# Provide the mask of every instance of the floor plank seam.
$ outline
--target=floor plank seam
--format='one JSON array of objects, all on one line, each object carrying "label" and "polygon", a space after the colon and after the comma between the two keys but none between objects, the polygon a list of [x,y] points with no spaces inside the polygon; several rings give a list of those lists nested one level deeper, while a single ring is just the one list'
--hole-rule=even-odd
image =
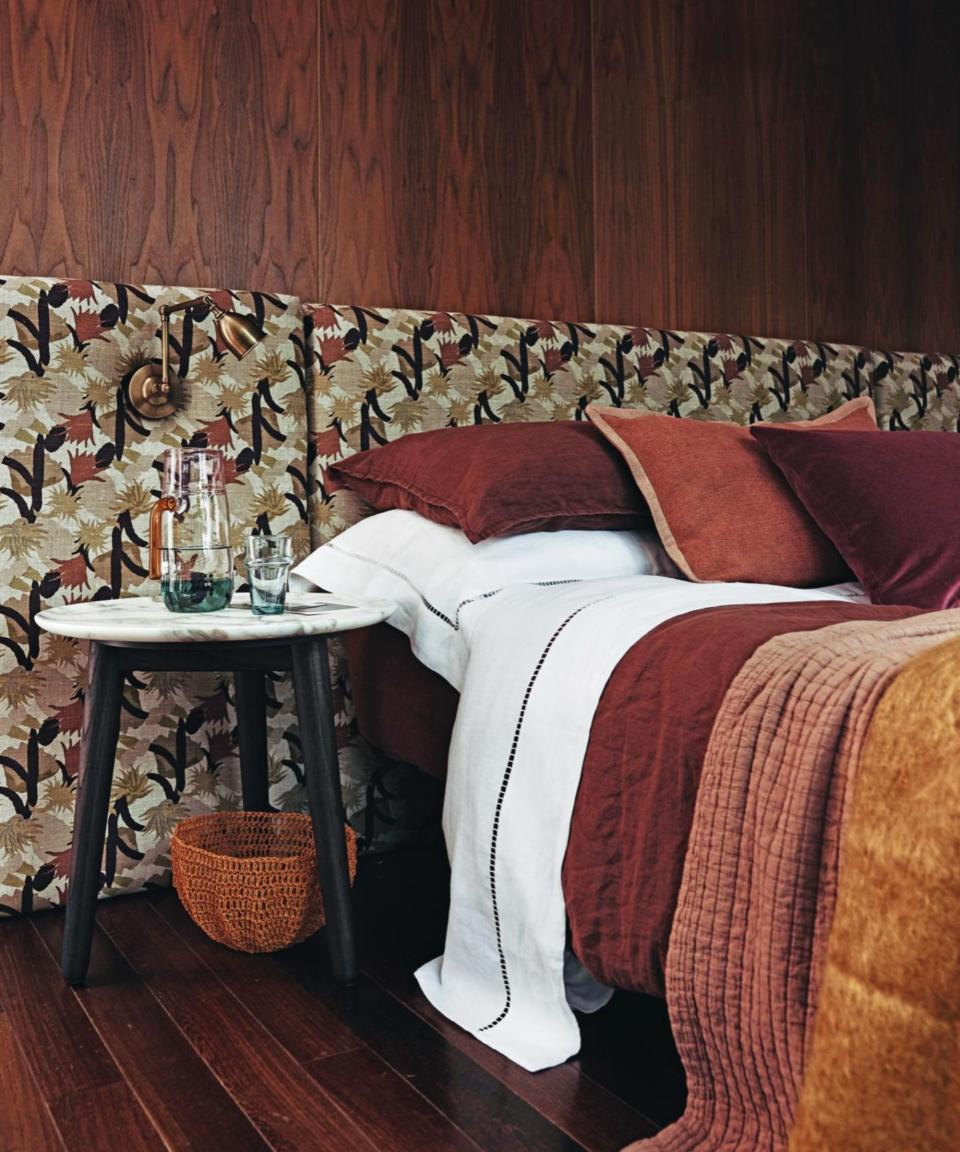
[{"label": "floor plank seam", "polygon": [[[663,1125],[644,1114],[618,1093],[604,1085],[588,1073],[577,1067],[577,1074],[592,1085],[598,1092],[613,1099],[636,1115],[639,1119],[658,1132],[663,1129]],[[362,964],[360,971],[401,1007],[411,1013],[436,1032],[436,1028],[430,1020],[419,1011],[417,1007],[407,1001],[379,977]],[[529,1099],[512,1087],[508,1089],[517,1097],[539,1112],[546,1120],[576,1143],[577,1137],[570,1130],[551,1117],[547,1116]],[[478,1068],[489,1075],[495,1075],[486,1069],[461,1045],[454,1043],[454,1047]]]},{"label": "floor plank seam", "polygon": [[20,1055],[24,1067],[31,1082],[34,1086],[38,1097],[64,1152],[68,1152],[68,1145],[46,1098],[41,1089],[40,1082],[25,1049],[15,1026],[10,1020],[10,1033],[12,1041]]},{"label": "floor plank seam", "polygon": [[[202,1061],[210,1067],[204,1055],[181,1025],[172,1011],[154,991],[149,981],[143,978],[139,971],[108,930],[103,928],[111,943],[124,958],[143,983],[167,1017]],[[212,1067],[211,1071],[238,1108],[247,1118],[267,1147],[277,1149],[277,1144],[255,1116],[251,1114],[242,1101],[219,1076]],[[180,937],[184,944],[225,989],[244,1014],[292,1059],[296,1059],[252,1014],[197,953]],[[353,1119],[343,1111],[334,1099],[324,1092],[324,1096],[330,1104],[356,1132],[360,1139],[376,1152],[376,1147]],[[165,923],[167,922],[151,907],[151,912]]]},{"label": "floor plank seam", "polygon": [[[386,1058],[354,1033],[356,1041],[356,1047],[352,1051],[364,1049],[370,1053],[387,1068],[401,1079],[438,1116],[448,1123],[476,1148],[480,1152],[484,1152],[468,1133],[464,1132],[454,1120],[448,1116],[407,1077]],[[168,926],[191,951],[198,959],[218,980],[237,1001],[249,1015],[249,1011],[235,996],[228,984],[221,979],[219,975],[208,963],[192,946],[189,941],[180,933],[175,925],[159,911],[151,905],[151,911]],[[334,1053],[327,1057],[318,1057],[306,1063],[314,1063],[321,1060],[334,1060],[343,1053]],[[355,1125],[355,1121],[331,1098],[335,1106]],[[284,969],[285,974],[301,988],[304,986]],[[309,1073],[309,1068],[303,1062],[298,1061],[305,1070]],[[275,1040],[283,1046],[281,1041],[274,1036]],[[294,1054],[290,1053],[293,1058],[298,1059]],[[308,995],[313,995],[306,989]]]},{"label": "floor plank seam", "polygon": [[[85,1052],[84,1058],[95,1062],[103,1058],[107,1078],[52,1095],[46,1092],[47,1079],[36,1066],[32,1050],[25,1045],[20,1029],[12,1019],[14,1038],[20,1052],[24,1055],[28,1069],[38,1088],[38,1094],[51,1118],[62,1143],[66,1150],[77,1148],[73,1132],[65,1127],[61,1114],[78,1102],[85,1102],[90,1094],[105,1093],[119,1088],[130,1097],[122,1101],[124,1117],[132,1122],[136,1131],[142,1123],[157,1142],[167,1147],[148,1112],[144,1109],[138,1095],[132,1090],[111,1052],[71,991],[64,988],[54,988],[49,1010],[61,1016],[68,1004],[78,1013],[91,1038],[101,1051]],[[37,963],[45,969],[49,962],[49,973],[44,972],[44,979],[61,980],[58,962],[39,932],[34,918],[24,918],[22,929],[33,942],[33,949],[27,944],[28,953],[39,948],[39,955],[34,954],[31,970],[35,972]],[[27,1000],[19,1008],[26,1011],[33,1022],[34,1016]],[[125,1107],[132,1105],[130,1117],[126,1116]],[[61,993],[66,999],[60,1000]]]},{"label": "floor plank seam", "polygon": [[[150,911],[154,915],[172,931],[197,960],[217,981],[224,988],[231,998],[253,1023],[265,1033],[300,1067],[309,1073],[295,1053],[260,1020],[250,1010],[236,995],[231,987],[209,963],[162,913],[151,903]],[[376,1150],[376,1146],[350,1113],[344,1109],[336,1099],[315,1081],[318,1089],[328,1102],[359,1135],[368,1144]],[[370,1049],[360,1038],[355,1036],[356,1044],[345,1052],[355,1051],[362,1048]],[[346,1053],[331,1053],[330,1059]]]},{"label": "floor plank seam", "polygon": [[[170,1143],[159,1121],[125,1072],[123,1063],[118,1057],[108,1039],[102,1032],[85,1004],[81,989],[73,988],[71,992],[113,1063],[121,1079],[128,1087],[133,1097],[152,1125],[163,1145],[170,1152],[176,1152],[176,1148]],[[35,924],[31,923],[31,927],[45,949],[57,964],[59,959],[52,951],[44,938],[37,930]]]},{"label": "floor plank seam", "polygon": [[[483,1148],[464,1130],[450,1117],[443,1112],[430,1098],[423,1094],[415,1083],[387,1061],[384,1057],[369,1046],[364,1045],[386,1069],[396,1076],[412,1091],[439,1117],[455,1131],[473,1148],[480,1152],[484,1152]],[[310,1061],[305,1066],[323,1063],[327,1061],[336,1061],[337,1055],[323,1058],[316,1058]]]},{"label": "floor plank seam", "polygon": [[[467,1061],[483,1076],[489,1078],[505,1089],[516,1102],[536,1115],[539,1119],[559,1136],[569,1141],[571,1146],[567,1152],[591,1152],[537,1109],[511,1090],[458,1047],[446,1040],[430,1023],[426,1021],[395,996],[375,981],[369,981],[390,998],[402,1012],[411,1016],[423,1026],[428,1028],[455,1053]],[[392,1061],[388,1055],[378,1052],[379,1057],[398,1075],[408,1082],[420,1093],[419,1087],[413,1084],[400,1067]],[[435,1103],[429,1097],[425,1097],[431,1105],[450,1121],[449,1116]],[[501,1149],[492,1149],[481,1143],[480,1147],[487,1152],[501,1152]],[[291,974],[303,986],[295,969]],[[467,1133],[468,1138],[477,1143],[476,1138]]]}]

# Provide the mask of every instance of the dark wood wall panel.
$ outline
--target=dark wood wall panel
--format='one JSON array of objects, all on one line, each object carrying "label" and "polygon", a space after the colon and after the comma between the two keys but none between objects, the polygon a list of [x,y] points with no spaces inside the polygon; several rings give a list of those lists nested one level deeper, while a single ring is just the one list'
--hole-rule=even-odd
[{"label": "dark wood wall panel", "polygon": [[805,90],[810,318],[815,331],[854,333],[859,339],[878,347],[953,349],[960,347],[960,44],[960,5],[944,0],[884,0],[848,0],[842,5],[823,0],[812,15],[818,35],[809,37],[811,80]]},{"label": "dark wood wall panel", "polygon": [[589,0],[496,0],[468,5],[460,0],[321,0],[320,69],[320,208],[321,294],[326,298],[507,313],[590,316],[594,313],[591,94]]},{"label": "dark wood wall panel", "polygon": [[960,348],[960,99],[960,6],[943,0],[698,0],[595,0],[593,14],[597,307],[604,319],[788,335],[798,334],[898,348]]},{"label": "dark wood wall panel", "polygon": [[5,272],[79,275],[103,279],[226,284],[314,294],[317,285],[316,152],[316,9],[297,0],[95,0],[51,3],[46,0],[1,0],[0,5],[0,266]]},{"label": "dark wood wall panel", "polygon": [[87,267],[89,275],[108,277],[115,270],[128,280],[126,265],[143,257],[148,220],[154,205],[155,163],[153,142],[147,130],[146,35],[148,12],[142,5],[129,5],[122,0],[94,0],[90,4],[72,5],[74,20],[64,49],[68,67],[64,78],[68,95],[62,123],[49,125],[61,141],[56,189],[63,208],[66,248],[78,267]]},{"label": "dark wood wall panel", "polygon": [[73,264],[58,186],[59,157],[69,92],[70,59],[67,46],[72,43],[77,12],[74,6],[12,3],[6,0],[0,6],[0,255],[0,267],[4,271],[67,273]]},{"label": "dark wood wall panel", "polygon": [[672,174],[677,166],[676,92],[678,85],[678,63],[675,51],[679,10],[673,5],[646,4],[631,11],[627,0],[594,4],[592,31],[594,90],[594,164],[596,224],[596,313],[605,320],[634,322],[641,317],[660,317],[664,326],[677,326],[677,205]]},{"label": "dark wood wall panel", "polygon": [[397,134],[396,111],[400,82],[397,46],[399,5],[334,3],[320,0],[320,15],[318,100],[323,112],[318,141],[319,191],[320,298],[333,301],[353,300],[378,304],[399,288],[390,222],[391,181],[398,179],[390,154],[380,142]]},{"label": "dark wood wall panel", "polygon": [[960,338],[960,4],[945,0],[295,0],[0,0],[0,271],[261,287],[334,300],[820,337],[889,347],[958,348]]},{"label": "dark wood wall panel", "polygon": [[708,328],[781,334],[807,330],[804,270],[805,220],[801,85],[804,61],[797,44],[802,26],[798,5],[755,0],[696,3],[650,0],[639,6],[628,0],[599,0],[594,6],[594,61],[596,110],[597,300],[602,317],[625,321],[650,318],[671,327]]}]

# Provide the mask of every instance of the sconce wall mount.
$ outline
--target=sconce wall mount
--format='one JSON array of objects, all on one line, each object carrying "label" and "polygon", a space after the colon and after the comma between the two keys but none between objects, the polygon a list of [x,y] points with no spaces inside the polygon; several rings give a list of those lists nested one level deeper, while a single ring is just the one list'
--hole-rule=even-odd
[{"label": "sconce wall mount", "polygon": [[248,352],[263,340],[264,334],[252,316],[221,309],[209,295],[202,295],[171,305],[161,305],[159,310],[161,319],[161,365],[147,364],[138,369],[130,379],[128,393],[130,404],[140,416],[149,419],[160,419],[172,415],[177,408],[170,378],[169,336],[170,316],[201,304],[206,305],[213,314],[219,342],[238,359],[242,359]]}]

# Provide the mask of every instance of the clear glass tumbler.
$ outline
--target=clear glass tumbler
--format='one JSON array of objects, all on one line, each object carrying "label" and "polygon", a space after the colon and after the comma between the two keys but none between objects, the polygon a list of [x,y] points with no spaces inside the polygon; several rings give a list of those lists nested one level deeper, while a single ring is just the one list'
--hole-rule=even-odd
[{"label": "clear glass tumbler", "polygon": [[268,615],[284,613],[289,572],[292,562],[292,541],[290,537],[265,535],[249,535],[246,542],[245,560],[250,588],[251,609],[255,614]]}]

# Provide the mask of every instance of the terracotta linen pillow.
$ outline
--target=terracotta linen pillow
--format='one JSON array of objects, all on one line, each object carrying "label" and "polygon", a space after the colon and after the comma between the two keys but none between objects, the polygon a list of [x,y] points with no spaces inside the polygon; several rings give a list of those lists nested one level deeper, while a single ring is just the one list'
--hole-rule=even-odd
[{"label": "terracotta linen pillow", "polygon": [[326,473],[333,483],[351,488],[379,511],[395,509],[412,510],[437,523],[460,528],[472,542],[503,535],[566,529],[632,529],[651,525],[651,516],[622,459],[593,426],[586,422],[564,421],[464,426],[412,434],[330,465]]},{"label": "terracotta linen pillow", "polygon": [[[666,551],[692,581],[742,581],[801,587],[824,585],[850,578],[846,564],[750,433],[750,429],[735,424],[684,419],[642,411],[589,405],[587,416],[621,452],[646,500]],[[811,428],[877,430],[873,401],[862,396],[815,420],[781,425],[786,436],[806,435]]]},{"label": "terracotta linen pillow", "polygon": [[838,438],[816,430],[796,438],[774,427],[757,427],[752,432],[821,529],[828,535],[876,604],[906,604],[931,610],[960,606],[960,435],[930,430],[877,436],[856,432]]}]

